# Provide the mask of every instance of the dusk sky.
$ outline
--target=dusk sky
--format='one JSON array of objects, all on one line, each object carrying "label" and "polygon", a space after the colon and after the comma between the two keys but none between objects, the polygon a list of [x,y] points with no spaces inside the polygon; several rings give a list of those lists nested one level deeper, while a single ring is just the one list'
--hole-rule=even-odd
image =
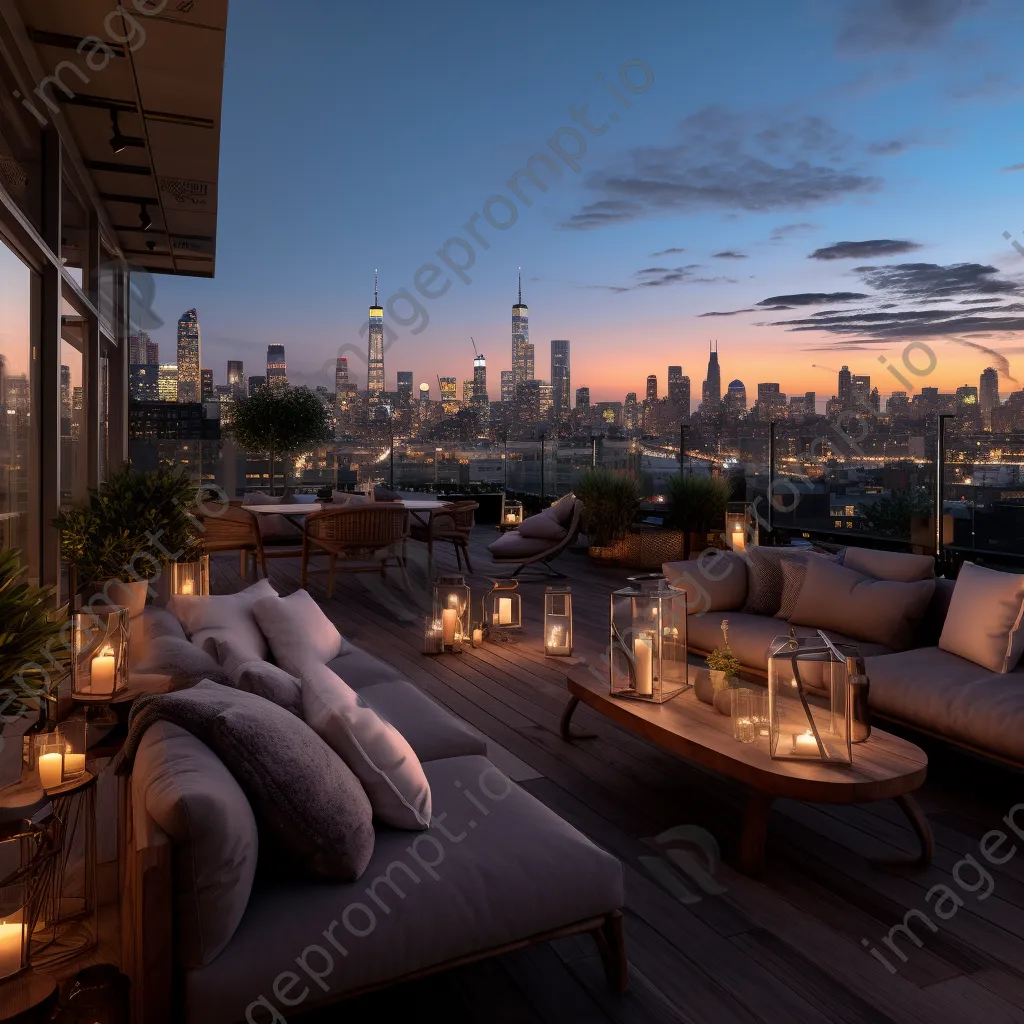
[{"label": "dusk sky", "polygon": [[[1024,259],[1023,179],[1024,7],[1013,0],[735,0],[731,3],[480,4],[477,0],[369,5],[310,0],[296,7],[261,0],[231,4],[223,120],[217,279],[155,279],[162,360],[174,360],[174,321],[187,307],[199,308],[204,361],[224,383],[226,359],[242,358],[247,374],[262,373],[267,343],[285,343],[292,382],[333,386],[333,357],[347,351],[354,376],[364,385],[366,340],[361,335],[377,267],[386,322],[397,334],[386,353],[387,388],[405,368],[436,390],[436,375],[472,376],[471,334],[487,357],[490,397],[498,398],[500,370],[511,368],[510,316],[520,264],[538,377],[547,378],[550,338],[572,341],[572,387],[590,386],[593,400],[620,400],[656,372],[664,394],[667,364],[683,364],[698,403],[710,339],[718,338],[723,381],[778,381],[787,393],[835,394],[835,368],[870,374],[883,393],[902,388],[877,361],[880,354],[898,365],[908,343],[927,343],[938,365],[922,383],[950,390],[996,365],[1004,395],[1024,382]],[[537,152],[549,158],[533,165],[546,193],[522,177],[519,198],[507,182]],[[430,323],[403,301],[387,303],[403,288],[416,297]],[[458,276],[436,254],[449,241],[450,261],[474,264]],[[920,345],[909,356],[919,368],[929,361]],[[569,110],[588,105],[580,121]]]}]

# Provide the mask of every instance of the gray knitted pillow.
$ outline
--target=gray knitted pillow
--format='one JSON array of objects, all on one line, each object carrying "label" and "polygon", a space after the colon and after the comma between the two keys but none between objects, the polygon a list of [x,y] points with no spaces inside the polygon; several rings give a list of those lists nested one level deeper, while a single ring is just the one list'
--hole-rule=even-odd
[{"label": "gray knitted pillow", "polygon": [[782,558],[779,563],[783,579],[783,589],[779,608],[775,617],[788,621],[796,606],[808,571],[808,558]]},{"label": "gray knitted pillow", "polygon": [[783,559],[805,560],[807,554],[786,548],[768,548],[755,546],[747,550],[747,572],[748,584],[746,601],[742,610],[747,613],[768,616],[775,616],[781,605],[784,583],[781,565]]}]

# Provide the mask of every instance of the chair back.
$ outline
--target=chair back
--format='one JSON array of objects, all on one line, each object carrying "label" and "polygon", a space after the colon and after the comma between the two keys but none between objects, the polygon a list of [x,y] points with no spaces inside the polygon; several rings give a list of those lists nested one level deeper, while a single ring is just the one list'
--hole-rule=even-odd
[{"label": "chair back", "polygon": [[201,534],[201,542],[206,553],[234,550],[246,548],[258,549],[260,545],[260,535],[256,515],[247,509],[229,504],[211,502],[194,508],[191,514],[200,522]]},{"label": "chair back", "polygon": [[467,534],[471,532],[475,524],[475,513],[479,506],[478,502],[465,500],[454,503],[449,513],[453,521],[455,530]]},{"label": "chair back", "polygon": [[322,509],[307,516],[305,522],[305,531],[310,538],[341,548],[352,548],[374,550],[396,543],[408,535],[408,513],[403,506],[392,503],[370,503],[361,505]]}]

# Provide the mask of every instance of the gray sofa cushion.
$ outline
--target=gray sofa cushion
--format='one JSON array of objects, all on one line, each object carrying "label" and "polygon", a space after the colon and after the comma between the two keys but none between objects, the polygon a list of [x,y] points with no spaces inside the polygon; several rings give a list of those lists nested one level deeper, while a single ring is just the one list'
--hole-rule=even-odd
[{"label": "gray sofa cushion", "polygon": [[935,561],[933,556],[878,550],[869,548],[847,547],[842,554],[841,561],[844,566],[862,574],[878,579],[899,582],[913,582],[935,578]]},{"label": "gray sofa cushion", "polygon": [[1024,575],[1002,572],[966,562],[960,569],[949,609],[938,645],[942,649],[1000,673],[1012,671],[1020,661],[1024,644]]},{"label": "gray sofa cushion", "polygon": [[1024,762],[1024,670],[1020,669],[1006,674],[997,673],[934,647],[866,659],[866,671],[870,680],[870,703],[877,711],[941,736],[1020,763]]},{"label": "gray sofa cushion", "polygon": [[516,529],[506,533],[489,545],[489,549],[494,559],[512,561],[529,558],[542,553],[557,545],[558,541],[554,541],[537,538],[522,537]]},{"label": "gray sofa cushion", "polygon": [[672,588],[685,591],[687,595],[687,614],[692,615],[704,612],[739,609],[745,602],[747,591],[747,572],[745,558],[736,552],[713,550],[695,559],[663,563],[662,570]]},{"label": "gray sofa cushion", "polygon": [[246,796],[225,766],[213,752],[189,732],[171,723],[159,721],[147,731],[136,754],[132,783],[136,801],[174,842],[176,956],[184,968],[198,968],[211,962],[231,940],[248,904],[257,866],[258,840],[256,821]]},{"label": "gray sofa cushion", "polygon": [[275,662],[288,673],[299,676],[303,667],[311,663],[323,665],[345,652],[348,645],[334,624],[307,591],[300,589],[285,597],[272,596],[259,599],[252,604],[251,610],[261,632],[268,642]]},{"label": "gray sofa cushion", "polygon": [[565,538],[568,529],[559,522],[556,516],[556,507],[551,507],[533,516],[528,517],[518,528],[518,535],[522,538],[546,540],[551,543],[555,543]]},{"label": "gray sofa cushion", "polygon": [[328,666],[349,686],[355,690],[385,682],[404,681],[406,677],[397,669],[366,651],[353,645],[348,645],[348,649],[339,656],[328,662]]},{"label": "gray sofa cushion", "polygon": [[266,597],[278,598],[271,581],[264,579],[243,590],[229,595],[199,596],[174,596],[167,607],[179,620],[193,644],[201,647],[212,657],[216,657],[216,642],[228,638],[250,660],[265,660],[269,655],[269,648],[253,614],[252,607],[255,602]]},{"label": "gray sofa cushion", "polygon": [[285,709],[301,718],[302,714],[301,681],[281,668],[268,662],[247,660],[229,641],[222,640],[216,645],[221,666],[228,675],[228,683],[241,691],[255,694]]},{"label": "gray sofa cushion", "polygon": [[151,682],[157,678],[165,678],[171,688],[180,689],[192,686],[205,678],[220,683],[228,683],[228,675],[213,657],[201,648],[181,637],[168,633],[151,640],[147,645],[144,656],[136,662],[132,657],[132,679],[134,688],[142,678]]},{"label": "gray sofa cushion", "polygon": [[780,608],[784,590],[784,580],[781,567],[782,560],[794,560],[804,562],[811,558],[834,561],[833,556],[825,555],[803,549],[788,547],[764,547],[754,546],[745,553],[747,572],[747,595],[742,610],[747,613],[771,616],[776,615]]},{"label": "gray sofa cushion", "polygon": [[[184,980],[185,1013],[190,1024],[214,1024],[247,1019],[259,1021],[276,1019],[267,1007],[290,1020],[298,1005],[287,1006],[275,993],[275,986],[290,999],[307,1009],[341,994],[619,909],[623,901],[622,864],[505,777],[483,757],[465,757],[433,762],[424,766],[435,798],[435,826],[423,834],[382,830],[366,874],[359,882],[346,884],[289,885],[254,892],[246,916],[228,948],[209,966],[187,973]],[[483,812],[466,798],[469,792],[484,808]],[[293,972],[295,982],[281,972]]]},{"label": "gray sofa cushion", "polygon": [[441,707],[408,681],[395,681],[364,687],[358,691],[360,698],[382,718],[388,722],[404,736],[421,762],[468,755],[486,754],[486,740],[467,724]]}]

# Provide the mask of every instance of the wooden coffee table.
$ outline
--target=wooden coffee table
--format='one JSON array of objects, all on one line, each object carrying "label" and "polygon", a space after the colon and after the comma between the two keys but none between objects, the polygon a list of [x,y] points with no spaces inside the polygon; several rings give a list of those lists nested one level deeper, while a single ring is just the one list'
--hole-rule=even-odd
[{"label": "wooden coffee table", "polygon": [[787,798],[822,804],[858,804],[893,798],[905,813],[919,841],[922,851],[916,857],[877,862],[929,864],[933,853],[933,837],[927,820],[911,794],[925,782],[928,756],[918,746],[874,728],[868,741],[854,745],[854,761],[851,767],[837,767],[816,763],[772,760],[765,736],[747,745],[733,738],[731,720],[696,699],[692,687],[662,705],[610,696],[606,669],[584,663],[567,667],[567,683],[570,697],[562,716],[561,729],[564,740],[592,738],[570,730],[571,717],[580,701],[632,732],[672,752],[741,783],[748,791],[738,858],[739,869],[752,875],[762,871],[768,815],[774,798]]}]

